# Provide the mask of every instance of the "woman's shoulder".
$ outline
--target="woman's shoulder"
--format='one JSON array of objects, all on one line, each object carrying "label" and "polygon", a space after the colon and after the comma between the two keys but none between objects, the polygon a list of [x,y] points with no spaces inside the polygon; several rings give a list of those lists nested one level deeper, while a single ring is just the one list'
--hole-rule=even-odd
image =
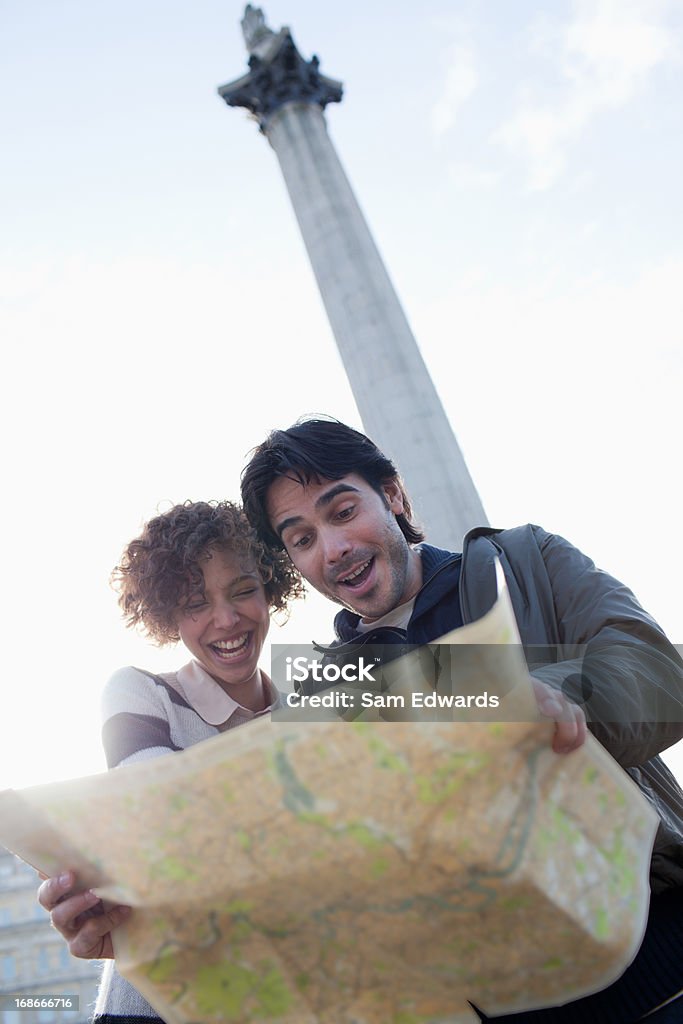
[{"label": "woman's shoulder", "polygon": [[115,671],[104,686],[102,693],[102,704],[105,715],[115,713],[123,700],[126,704],[126,710],[130,710],[132,700],[134,704],[147,702],[151,700],[155,702],[164,701],[176,695],[175,673],[156,674],[150,671],[129,665]]},{"label": "woman's shoulder", "polygon": [[105,686],[105,690],[112,688],[119,688],[131,685],[139,686],[156,685],[167,685],[167,682],[163,676],[135,666],[129,665],[117,669],[110,677]]}]

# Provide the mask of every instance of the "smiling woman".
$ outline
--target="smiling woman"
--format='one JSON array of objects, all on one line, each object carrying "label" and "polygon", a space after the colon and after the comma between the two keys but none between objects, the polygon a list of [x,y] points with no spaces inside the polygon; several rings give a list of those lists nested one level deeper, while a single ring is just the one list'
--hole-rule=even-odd
[{"label": "smiling woman", "polygon": [[[285,609],[289,599],[301,593],[301,582],[285,554],[265,552],[239,507],[228,502],[186,502],[149,521],[140,535],[128,544],[112,577],[128,625],[139,627],[160,646],[181,640],[194,658],[175,672],[156,675],[130,666],[115,673],[105,688],[103,700],[103,741],[109,767],[177,751],[265,715],[280,704],[280,695],[257,663],[268,631],[270,611]],[[74,955],[87,958],[112,958],[111,929],[124,919],[129,909],[118,906],[106,912],[93,893],[78,891],[73,872],[67,871],[41,885],[39,898]],[[142,1019],[152,1022],[156,1013],[110,965],[104,972],[94,1019],[102,1023]]]},{"label": "smiling woman", "polygon": [[300,582],[286,557],[267,553],[256,538],[240,508],[228,502],[184,502],[148,522],[140,535],[128,544],[112,577],[128,625],[139,627],[160,646],[181,640],[194,659],[176,671],[157,676],[129,667],[114,674],[104,691],[104,745],[109,767],[183,747],[243,723],[273,707],[278,698],[267,675],[258,668],[258,660],[268,631],[270,610],[284,609],[289,598],[300,592]]},{"label": "smiling woman", "polygon": [[257,662],[269,625],[269,610],[263,581],[254,567],[244,566],[233,551],[218,550],[205,554],[200,563],[203,575],[202,585],[179,609],[177,618],[178,630],[182,642],[222,690],[245,707],[255,712],[264,711],[266,698],[261,674]]}]

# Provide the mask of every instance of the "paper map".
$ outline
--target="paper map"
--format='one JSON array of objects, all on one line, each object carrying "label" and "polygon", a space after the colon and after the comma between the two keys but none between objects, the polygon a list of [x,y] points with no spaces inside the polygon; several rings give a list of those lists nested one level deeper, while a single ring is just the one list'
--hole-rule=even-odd
[{"label": "paper map", "polygon": [[[180,752],[90,777],[0,794],[0,842],[49,875],[73,866],[84,886],[97,887],[103,898],[132,905],[136,912],[115,934],[116,966],[170,1024],[273,1022],[283,1024],[458,1024],[475,1020],[468,999],[490,1015],[561,1002],[603,987],[621,974],[641,942],[647,912],[649,856],[658,818],[632,782],[593,738],[569,757],[550,750],[550,722],[451,721],[275,722],[264,718]],[[480,686],[533,703],[519,648],[499,644],[517,637],[505,593],[486,617],[443,641],[477,643]],[[395,661],[398,685],[405,685],[406,667]]]}]

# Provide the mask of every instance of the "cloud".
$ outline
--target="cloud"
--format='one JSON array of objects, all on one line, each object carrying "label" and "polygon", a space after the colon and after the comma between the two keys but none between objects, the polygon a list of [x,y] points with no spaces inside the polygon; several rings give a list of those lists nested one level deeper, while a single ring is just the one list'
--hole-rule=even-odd
[{"label": "cloud", "polygon": [[575,0],[573,19],[564,25],[552,26],[547,20],[534,26],[530,48],[554,63],[556,96],[552,101],[540,97],[527,87],[512,116],[495,134],[493,139],[528,161],[530,189],[539,190],[549,188],[563,172],[569,149],[593,118],[609,110],[625,105],[643,89],[654,69],[678,56],[674,31],[666,22],[673,5],[669,0]]},{"label": "cloud", "polygon": [[490,189],[497,185],[501,177],[501,172],[490,168],[481,167],[469,161],[460,160],[451,162],[448,169],[450,179],[456,187],[465,191],[470,191],[476,189]]},{"label": "cloud", "polygon": [[450,46],[446,57],[448,65],[439,98],[434,105],[431,112],[431,122],[434,133],[439,138],[443,137],[452,127],[461,108],[474,92],[479,81],[474,50],[470,43],[459,41]]}]

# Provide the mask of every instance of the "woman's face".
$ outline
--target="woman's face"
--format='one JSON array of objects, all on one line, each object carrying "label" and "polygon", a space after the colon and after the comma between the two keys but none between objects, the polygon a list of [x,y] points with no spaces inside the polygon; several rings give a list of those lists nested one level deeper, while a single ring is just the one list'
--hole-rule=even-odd
[{"label": "woman's face", "polygon": [[242,562],[232,552],[221,549],[215,549],[199,562],[203,575],[203,588],[189,594],[186,604],[178,609],[177,624],[181,639],[191,653],[214,679],[236,700],[240,702],[239,692],[255,681],[258,660],[269,626],[269,610],[263,584],[254,565]]}]

